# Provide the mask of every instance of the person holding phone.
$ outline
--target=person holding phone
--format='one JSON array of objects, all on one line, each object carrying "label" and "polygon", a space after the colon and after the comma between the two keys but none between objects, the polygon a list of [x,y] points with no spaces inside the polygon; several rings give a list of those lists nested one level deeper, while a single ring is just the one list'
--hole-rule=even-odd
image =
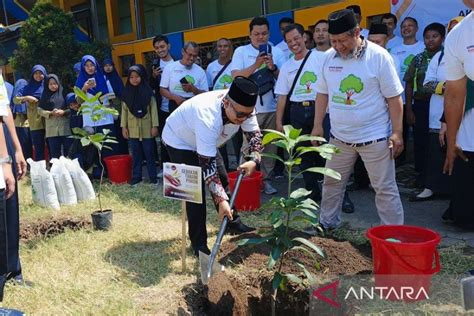
[{"label": "person holding phone", "polygon": [[[268,20],[264,17],[256,17],[249,23],[249,30],[250,44],[238,47],[235,51],[230,68],[233,77],[242,76],[251,78],[254,73],[265,71],[264,75],[274,84],[279,75],[279,70],[287,59],[280,48],[269,46],[270,29]],[[277,99],[272,87],[264,93],[259,93],[256,103],[257,119],[261,129],[275,129],[276,125],[275,117],[277,103]],[[274,159],[266,157],[262,159],[261,169],[264,177],[264,192],[267,194],[274,194],[278,192],[271,184],[272,178],[271,174],[275,164]],[[277,148],[273,145],[266,145],[263,152],[277,154]],[[260,92],[264,90],[259,86]]]},{"label": "person holding phone", "polygon": [[[103,73],[95,58],[90,55],[84,55],[81,60],[81,70],[75,84],[75,86],[84,91],[90,98],[100,92],[102,93],[100,98],[96,101],[97,103],[101,102],[106,106],[111,106],[107,97],[111,91],[110,91]],[[111,131],[109,135],[115,137],[114,122],[114,118],[112,114],[104,114],[101,120],[94,122],[89,113],[83,113],[83,128],[89,131],[90,133],[101,132],[105,129],[107,129]],[[110,144],[111,150],[105,148],[102,152],[102,157],[104,158],[114,154],[116,151],[116,144]],[[93,177],[100,177],[101,171],[100,167],[95,167],[93,173]],[[77,102],[81,104],[85,101],[76,95]]]},{"label": "person holding phone", "polygon": [[182,57],[181,59],[170,64],[164,69],[160,84],[160,93],[169,100],[169,109],[171,113],[186,100],[203,92],[208,91],[208,85],[206,73],[202,68],[194,63],[199,54],[199,47],[197,43],[191,41],[185,43],[182,49]]}]

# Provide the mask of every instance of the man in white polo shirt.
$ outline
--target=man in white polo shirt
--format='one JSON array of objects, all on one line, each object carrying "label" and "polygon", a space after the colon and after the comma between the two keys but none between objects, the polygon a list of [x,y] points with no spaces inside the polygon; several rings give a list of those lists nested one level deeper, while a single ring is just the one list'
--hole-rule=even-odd
[{"label": "man in white polo shirt", "polygon": [[[451,195],[451,217],[457,225],[469,229],[474,229],[474,210],[471,196],[474,191],[474,14],[471,12],[449,33],[445,43],[446,83],[444,105],[447,128],[447,155],[444,170],[452,176],[453,189]],[[463,0],[466,6],[474,10],[474,0]]]},{"label": "man in white polo shirt", "polygon": [[160,83],[160,94],[169,100],[169,113],[173,112],[178,107],[186,100],[192,97],[209,90],[205,71],[199,66],[195,62],[199,55],[199,47],[197,43],[191,41],[185,43],[182,49],[182,58],[167,65],[163,71]]},{"label": "man in white polo shirt", "polygon": [[329,17],[329,30],[332,47],[326,55],[316,86],[317,91],[315,120],[312,135],[323,136],[323,119],[328,107],[331,121],[331,134],[330,143],[340,148],[340,153],[333,156],[332,160],[326,161],[326,167],[339,172],[343,178],[339,181],[325,176],[322,195],[320,222],[324,229],[336,228],[341,222],[341,209],[345,187],[356,159],[360,155],[368,172],[371,183],[376,193],[375,201],[379,216],[382,224],[403,224],[404,220],[403,210],[395,178],[395,169],[394,158],[403,150],[402,129],[402,117],[403,113],[401,95],[403,90],[390,54],[383,48],[360,37],[360,29],[352,11],[348,9],[334,12]]},{"label": "man in white polo shirt", "polygon": [[[238,47],[234,54],[231,65],[232,77],[242,76],[251,78],[256,73],[270,77],[272,84],[278,78],[279,70],[285,61],[285,57],[283,53],[279,48],[270,46],[268,42],[270,34],[269,31],[269,21],[264,17],[257,17],[251,20],[249,27],[250,35],[250,44]],[[260,94],[256,102],[255,108],[260,129],[275,129],[276,96],[272,87],[262,95],[262,86],[259,87]],[[271,184],[271,173],[275,164],[273,158],[263,157],[261,167],[264,178],[264,192],[267,194],[274,194],[278,192]],[[264,152],[275,153],[278,151],[274,145],[265,146]]]},{"label": "man in white polo shirt", "polygon": [[[204,187],[206,183],[221,220],[226,215],[231,221],[227,227],[240,232],[248,232],[254,230],[243,224],[236,212],[232,213],[229,206],[228,197],[218,175],[216,162],[217,148],[229,140],[241,127],[249,144],[249,161],[243,163],[238,167],[249,175],[253,172],[260,161],[260,153],[262,149],[262,136],[254,113],[256,100],[258,96],[258,86],[251,80],[244,77],[236,77],[228,91],[218,90],[202,94],[184,102],[181,106],[168,117],[163,132],[163,138],[172,162],[177,163],[183,163],[201,167],[204,179],[202,189],[204,197]],[[199,251],[209,254],[210,252],[207,246],[206,215],[206,200],[200,204],[188,202],[186,208],[189,227],[189,235],[194,252],[197,257]]]}]

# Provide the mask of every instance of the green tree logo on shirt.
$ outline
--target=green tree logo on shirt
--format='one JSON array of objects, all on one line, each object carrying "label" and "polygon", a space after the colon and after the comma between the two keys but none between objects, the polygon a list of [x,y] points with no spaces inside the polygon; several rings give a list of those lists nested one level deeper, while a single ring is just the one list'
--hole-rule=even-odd
[{"label": "green tree logo on shirt", "polygon": [[192,76],[188,75],[186,75],[185,78],[186,79],[188,83],[193,84],[195,84],[195,80]]},{"label": "green tree logo on shirt", "polygon": [[309,71],[305,71],[301,77],[300,80],[300,85],[304,86],[305,84],[306,86],[306,93],[310,93],[312,89],[310,88],[311,84],[316,82],[317,81],[317,77],[314,72]]},{"label": "green tree logo on shirt", "polygon": [[364,85],[360,78],[352,74],[351,74],[341,81],[339,91],[346,94],[346,99],[345,104],[350,105],[354,104],[354,101],[350,99],[355,93],[359,93],[363,90],[364,86]]},{"label": "green tree logo on shirt", "polygon": [[222,84],[224,89],[227,89],[228,87],[232,82],[233,81],[231,76],[230,76],[226,74],[224,75],[220,78],[218,82]]}]

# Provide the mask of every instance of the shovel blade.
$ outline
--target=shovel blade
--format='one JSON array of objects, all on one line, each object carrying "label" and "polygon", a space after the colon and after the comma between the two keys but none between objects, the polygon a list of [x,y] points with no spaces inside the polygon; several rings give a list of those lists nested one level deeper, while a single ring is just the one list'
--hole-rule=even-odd
[{"label": "shovel blade", "polygon": [[201,276],[201,280],[203,284],[207,285],[209,281],[209,277],[210,278],[215,274],[219,272],[224,271],[224,266],[215,261],[214,262],[212,266],[212,269],[209,269],[210,256],[200,251],[199,252],[199,259]]}]

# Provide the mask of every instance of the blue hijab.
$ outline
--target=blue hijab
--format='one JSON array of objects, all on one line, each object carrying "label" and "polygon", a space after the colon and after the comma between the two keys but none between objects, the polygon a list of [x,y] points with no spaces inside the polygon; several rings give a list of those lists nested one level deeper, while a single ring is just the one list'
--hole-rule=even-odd
[{"label": "blue hijab", "polygon": [[78,62],[74,64],[73,68],[74,72],[78,75],[80,73],[81,69],[81,64],[82,63]]},{"label": "blue hijab", "polygon": [[[81,67],[79,75],[76,81],[75,86],[82,89],[86,81],[91,78],[95,78],[96,86],[88,90],[87,92],[93,95],[97,94],[98,92],[102,92],[102,95],[105,95],[109,93],[105,78],[96,60],[93,56],[89,55],[84,55],[81,60]],[[85,70],[85,65],[87,61],[91,61],[95,66],[95,74],[89,75]]]},{"label": "blue hijab", "polygon": [[106,78],[110,83],[113,89],[115,95],[119,98],[121,98],[123,89],[123,84],[122,80],[119,75],[111,58],[107,58],[103,60],[103,65],[107,65],[108,64],[113,66],[113,71],[109,73],[108,73],[104,71],[105,76]]},{"label": "blue hijab", "polygon": [[26,114],[27,112],[27,103],[25,102],[18,105],[14,104],[13,99],[14,97],[18,96],[20,91],[24,89],[27,85],[28,84],[27,80],[23,79],[18,79],[15,83],[12,95],[11,96],[11,100],[10,102],[12,110],[12,113],[17,113]]},{"label": "blue hijab", "polygon": [[34,74],[36,71],[40,71],[46,78],[47,74],[45,67],[41,65],[36,65],[32,68],[30,80],[26,86],[21,90],[19,92],[19,96],[32,96],[38,99],[39,100],[40,99],[43,92],[43,84],[44,78],[43,80],[38,82],[34,78]]}]

